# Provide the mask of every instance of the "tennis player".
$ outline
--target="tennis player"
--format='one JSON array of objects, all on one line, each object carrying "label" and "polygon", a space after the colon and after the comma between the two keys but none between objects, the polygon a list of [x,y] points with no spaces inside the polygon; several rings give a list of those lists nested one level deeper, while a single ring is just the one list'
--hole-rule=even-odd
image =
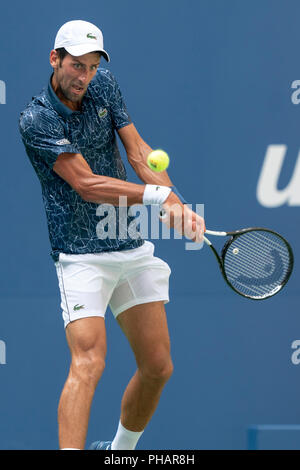
[{"label": "tennis player", "polygon": [[[169,225],[194,241],[202,242],[205,227],[203,219],[186,206],[182,197],[172,183],[166,172],[154,173],[147,167],[146,160],[151,149],[141,138],[129,116],[119,86],[110,71],[99,67],[101,57],[109,61],[109,55],[104,49],[102,32],[94,25],[85,21],[78,20],[65,23],[58,31],[53,49],[50,53],[50,63],[53,69],[48,85],[27,106],[20,116],[20,130],[25,149],[41,183],[43,201],[45,206],[51,245],[51,253],[57,272],[61,297],[61,305],[67,341],[71,352],[71,366],[60,399],[58,408],[59,442],[60,449],[84,449],[91,405],[96,386],[103,372],[106,351],[105,314],[108,304],[127,338],[136,357],[137,369],[122,397],[120,419],[115,435],[111,441],[98,441],[90,445],[91,449],[131,450],[135,448],[158,403],[164,386],[172,373],[173,366],[170,354],[170,342],[164,304],[169,301],[169,281],[170,269],[166,262],[154,256],[154,244],[142,239],[138,232],[136,236],[123,236],[124,228],[119,222],[120,196],[127,198],[127,207],[136,204],[157,204],[162,206],[169,217]],[[144,185],[126,182],[126,172],[117,146],[116,132],[120,137],[130,163]],[[116,237],[110,229],[106,238],[99,224],[106,215],[104,203],[112,205],[116,212]],[[128,211],[125,220],[127,227],[135,221]]]}]

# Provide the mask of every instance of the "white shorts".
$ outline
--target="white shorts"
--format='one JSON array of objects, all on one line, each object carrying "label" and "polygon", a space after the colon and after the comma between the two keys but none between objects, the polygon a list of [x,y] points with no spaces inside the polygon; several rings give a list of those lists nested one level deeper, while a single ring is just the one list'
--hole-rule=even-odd
[{"label": "white shorts", "polygon": [[154,244],[146,240],[143,245],[135,249],[111,252],[84,254],[70,254],[60,253],[59,260],[55,263],[60,289],[62,314],[65,328],[71,322],[78,319],[95,316],[104,317],[108,304],[115,317],[123,311],[135,305],[156,301],[169,302],[169,278],[171,271],[167,263],[153,255],[154,251]]}]

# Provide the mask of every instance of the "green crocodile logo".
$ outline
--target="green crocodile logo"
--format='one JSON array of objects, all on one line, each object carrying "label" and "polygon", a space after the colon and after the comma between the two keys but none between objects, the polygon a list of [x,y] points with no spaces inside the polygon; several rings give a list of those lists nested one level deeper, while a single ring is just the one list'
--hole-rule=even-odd
[{"label": "green crocodile logo", "polygon": [[106,116],[108,111],[107,110],[106,108],[100,108],[98,111],[98,115],[101,119],[102,118]]},{"label": "green crocodile logo", "polygon": [[95,37],[92,33],[88,33],[87,36],[87,38],[93,39],[97,39],[96,36]]},{"label": "green crocodile logo", "polygon": [[76,304],[73,309],[75,311],[77,311],[84,308],[84,305],[82,305]]}]

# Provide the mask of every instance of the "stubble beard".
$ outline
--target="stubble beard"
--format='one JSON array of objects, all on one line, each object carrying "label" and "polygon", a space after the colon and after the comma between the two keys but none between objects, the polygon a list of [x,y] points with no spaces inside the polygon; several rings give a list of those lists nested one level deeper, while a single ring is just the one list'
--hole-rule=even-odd
[{"label": "stubble beard", "polygon": [[[77,96],[75,95],[70,92],[66,89],[63,89],[60,84],[59,86],[59,90],[62,95],[63,95],[65,99],[74,103],[76,103],[81,102],[83,95],[84,94]],[[71,85],[70,86],[71,88]]]}]

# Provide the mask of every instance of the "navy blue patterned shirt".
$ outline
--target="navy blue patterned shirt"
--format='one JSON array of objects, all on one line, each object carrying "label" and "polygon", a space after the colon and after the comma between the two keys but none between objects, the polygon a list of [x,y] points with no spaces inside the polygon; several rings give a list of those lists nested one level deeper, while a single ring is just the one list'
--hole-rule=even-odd
[{"label": "navy blue patterned shirt", "polygon": [[[135,223],[134,218],[122,210],[122,217],[119,217],[120,209],[85,201],[74,189],[53,170],[53,166],[60,153],[81,153],[95,174],[126,180],[126,171],[122,161],[117,144],[115,131],[131,123],[119,86],[110,71],[100,68],[89,85],[83,98],[81,111],[73,111],[61,102],[53,90],[50,79],[47,88],[43,89],[39,95],[35,96],[20,115],[19,126],[22,139],[28,156],[41,183],[42,193],[47,219],[51,248],[51,255],[54,261],[58,260],[60,252],[76,254],[107,252],[136,248],[144,243],[136,230],[131,230]],[[129,233],[134,235],[128,235],[127,227],[130,227]],[[107,224],[109,219],[111,223],[110,228]]]}]

